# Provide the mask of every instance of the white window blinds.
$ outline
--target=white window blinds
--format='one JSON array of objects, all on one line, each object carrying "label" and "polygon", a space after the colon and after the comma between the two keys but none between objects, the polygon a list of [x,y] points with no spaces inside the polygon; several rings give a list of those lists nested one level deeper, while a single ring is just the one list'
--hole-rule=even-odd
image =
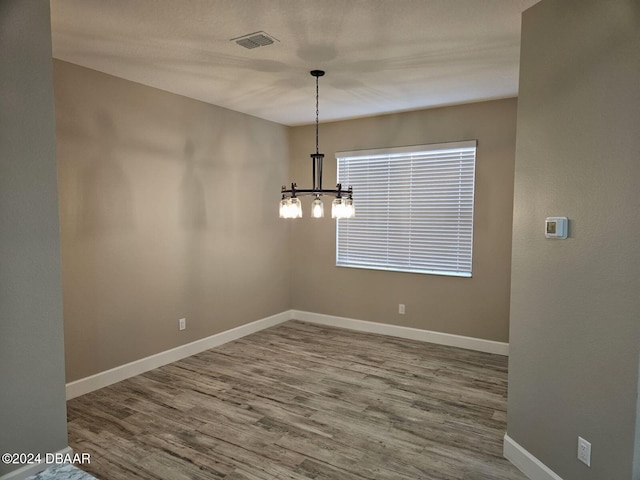
[{"label": "white window blinds", "polygon": [[338,163],[338,182],[346,186],[353,186],[357,217],[337,222],[337,252],[336,265],[350,267],[470,277],[472,272],[473,219],[476,140],[461,142],[335,153]]}]

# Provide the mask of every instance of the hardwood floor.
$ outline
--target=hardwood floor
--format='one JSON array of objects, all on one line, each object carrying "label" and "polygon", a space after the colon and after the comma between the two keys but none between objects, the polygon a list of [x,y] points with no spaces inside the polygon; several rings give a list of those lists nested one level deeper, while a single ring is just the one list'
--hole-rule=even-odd
[{"label": "hardwood floor", "polygon": [[454,479],[459,480],[519,480],[527,478],[502,457],[502,441],[506,421],[507,361],[505,357],[449,347],[292,321],[68,401],[69,443],[76,453],[91,453],[91,464],[80,467],[102,480],[135,479],[206,479],[251,480],[281,479],[356,480]]}]

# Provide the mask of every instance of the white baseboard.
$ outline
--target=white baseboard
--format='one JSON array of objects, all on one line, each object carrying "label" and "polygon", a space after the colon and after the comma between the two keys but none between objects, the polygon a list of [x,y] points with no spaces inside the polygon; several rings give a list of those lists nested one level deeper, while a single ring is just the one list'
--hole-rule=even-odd
[{"label": "white baseboard", "polygon": [[511,438],[505,433],[503,447],[503,456],[520,470],[531,480],[562,480],[562,478],[555,473],[529,452]]},{"label": "white baseboard", "polygon": [[68,400],[126,379],[196,354],[259,331],[292,319],[290,310],[252,322],[199,340],[110,369],[66,384],[66,396]]},{"label": "white baseboard", "polygon": [[509,348],[508,343],[494,341],[432,331],[353,319],[296,310],[291,310],[292,319],[330,326],[340,327],[360,331],[380,334],[409,339],[462,348],[489,353],[508,356]]},{"label": "white baseboard", "polygon": [[68,400],[126,379],[196,354],[259,331],[293,319],[319,324],[422,341],[508,356],[508,344],[501,342],[412,328],[295,310],[288,310],[268,317],[162,352],[66,384],[66,396]]},{"label": "white baseboard", "polygon": [[[43,463],[36,463],[38,464],[27,465],[1,476],[0,475],[0,480],[23,480],[31,476],[35,475],[44,470],[52,466],[51,464]],[[67,446],[67,447],[54,453],[65,456],[68,454],[73,456],[73,450]],[[46,454],[42,453],[43,457]]]}]

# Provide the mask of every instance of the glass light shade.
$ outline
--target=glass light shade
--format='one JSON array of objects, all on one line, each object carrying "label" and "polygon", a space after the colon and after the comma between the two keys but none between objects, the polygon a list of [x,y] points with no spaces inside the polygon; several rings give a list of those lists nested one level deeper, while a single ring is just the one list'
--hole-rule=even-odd
[{"label": "glass light shade", "polygon": [[332,218],[337,219],[344,218],[344,206],[342,200],[342,198],[337,198],[332,201]]},{"label": "glass light shade", "polygon": [[314,218],[320,218],[324,217],[324,208],[323,203],[318,196],[313,201],[311,207],[311,216]]},{"label": "glass light shade", "polygon": [[292,215],[294,215],[290,218],[301,218],[302,216],[302,205],[299,199],[300,198],[295,197],[291,199],[292,207]]},{"label": "glass light shade", "polygon": [[287,218],[287,201],[286,199],[282,199],[279,203],[279,217],[282,218]]},{"label": "glass light shade", "polygon": [[280,200],[279,210],[279,214],[280,218],[298,218],[302,217],[302,212],[301,203],[298,198],[288,198]]},{"label": "glass light shade", "polygon": [[343,207],[344,211],[342,219],[343,218],[351,218],[355,217],[355,208],[353,204],[353,200],[350,198],[348,198],[343,200]]}]

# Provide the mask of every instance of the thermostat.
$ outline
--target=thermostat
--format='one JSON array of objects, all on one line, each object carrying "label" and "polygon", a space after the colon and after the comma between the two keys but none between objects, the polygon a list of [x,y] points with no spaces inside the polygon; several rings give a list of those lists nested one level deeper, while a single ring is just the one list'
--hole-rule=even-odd
[{"label": "thermostat", "polygon": [[545,221],[545,234],[546,238],[566,239],[568,230],[568,217],[548,217]]}]

